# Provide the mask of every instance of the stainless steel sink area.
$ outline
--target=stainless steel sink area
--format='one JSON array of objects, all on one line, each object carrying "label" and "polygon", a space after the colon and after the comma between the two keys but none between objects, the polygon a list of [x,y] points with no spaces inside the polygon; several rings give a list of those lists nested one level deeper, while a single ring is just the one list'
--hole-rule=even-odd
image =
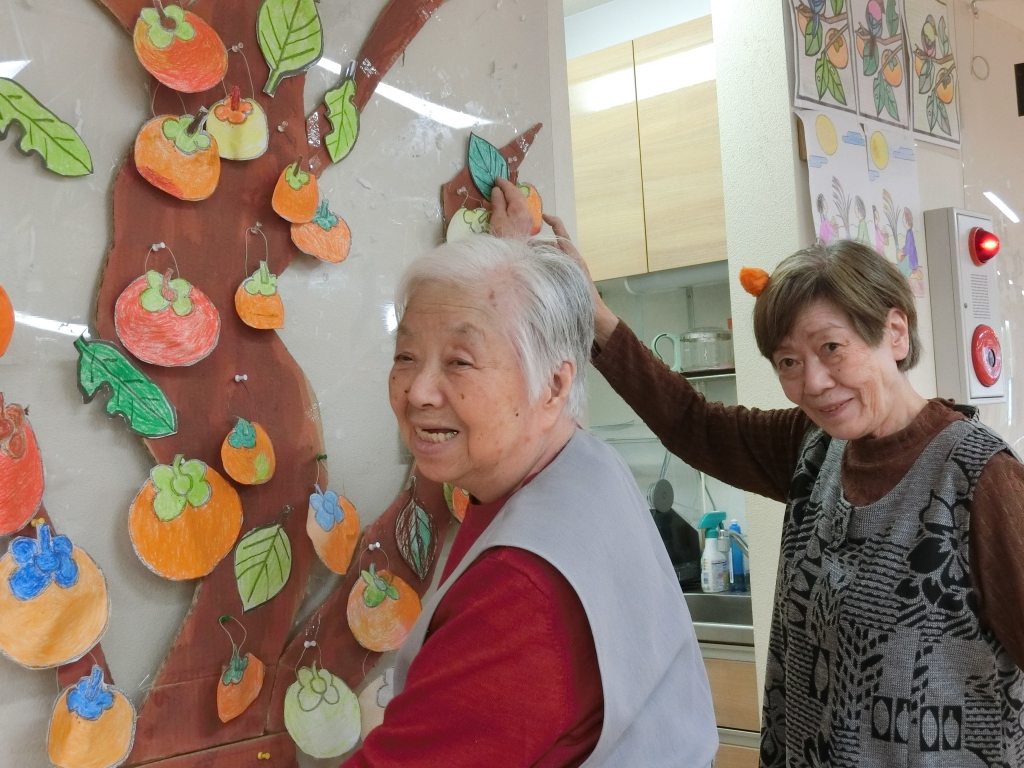
[{"label": "stainless steel sink area", "polygon": [[686,592],[684,596],[695,628],[698,640],[702,642],[753,645],[753,633],[751,599],[749,593],[718,593]]}]

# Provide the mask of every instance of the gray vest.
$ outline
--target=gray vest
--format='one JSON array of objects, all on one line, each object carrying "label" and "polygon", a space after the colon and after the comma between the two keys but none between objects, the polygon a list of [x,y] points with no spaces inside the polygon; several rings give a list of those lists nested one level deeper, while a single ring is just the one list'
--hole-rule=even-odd
[{"label": "gray vest", "polygon": [[[514,494],[429,602],[399,652],[395,667],[394,684],[396,693],[403,689],[409,665],[423,644],[433,613],[451,586],[484,550],[507,546],[528,550],[549,562],[566,578],[582,601],[595,641],[604,695],[604,721],[599,743],[582,766],[627,768],[708,767],[717,753],[717,733],[708,680],[684,598],[662,541],[629,469],[613,448],[578,429],[560,454],[526,486]],[[485,638],[485,642],[501,642],[500,638]]]},{"label": "gray vest", "polygon": [[960,420],[946,427],[926,448],[899,484],[875,504],[854,508],[844,497],[841,480],[842,457],[846,444],[815,429],[806,440],[791,490],[784,529],[766,676],[761,751],[761,766],[863,768],[887,766],[1019,766],[1024,758],[1024,733],[1020,723],[1024,678],[993,634],[981,627],[971,583],[968,541],[973,490],[986,464],[998,452],[1010,450],[999,437],[975,420]]}]

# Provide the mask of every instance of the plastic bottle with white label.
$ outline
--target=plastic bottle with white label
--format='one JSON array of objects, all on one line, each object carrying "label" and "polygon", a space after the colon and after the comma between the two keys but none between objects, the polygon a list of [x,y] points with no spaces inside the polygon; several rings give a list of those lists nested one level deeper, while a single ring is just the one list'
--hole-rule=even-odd
[{"label": "plastic bottle with white label", "polygon": [[701,581],[702,591],[706,593],[718,593],[726,591],[728,580],[728,564],[726,555],[719,548],[718,529],[709,529],[706,533],[705,546],[701,561]]}]

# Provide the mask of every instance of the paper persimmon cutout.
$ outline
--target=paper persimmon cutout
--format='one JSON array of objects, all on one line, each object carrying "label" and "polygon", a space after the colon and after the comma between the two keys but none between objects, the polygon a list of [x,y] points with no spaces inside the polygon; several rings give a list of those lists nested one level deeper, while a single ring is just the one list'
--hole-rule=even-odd
[{"label": "paper persimmon cutout", "polygon": [[323,39],[322,26],[314,0],[264,0],[259,10],[257,20],[257,40],[270,71],[264,92],[273,96],[282,79],[300,74],[319,60],[323,51]]},{"label": "paper persimmon cutout", "polygon": [[302,169],[300,162],[296,162],[283,169],[275,187],[272,199],[273,210],[281,217],[292,223],[301,223],[310,222],[316,214],[319,203],[319,195],[316,177]]},{"label": "paper persimmon cutout", "polygon": [[372,563],[370,568],[361,572],[361,576],[351,591],[347,605],[347,616],[350,629],[360,645],[370,651],[383,652],[397,650],[405,639],[421,612],[421,605],[418,595],[405,581],[386,570],[377,571]]},{"label": "paper persimmon cutout", "polygon": [[176,91],[195,93],[205,91],[220,83],[226,74],[228,62],[227,51],[216,31],[198,16],[175,5],[162,6],[158,8],[143,8],[134,30],[133,40],[135,51],[144,68],[161,83]]},{"label": "paper persimmon cutout", "polygon": [[93,170],[91,155],[78,133],[69,125],[43,106],[36,98],[18,83],[8,78],[0,77],[0,139],[5,138],[13,122],[17,122],[21,128],[22,135],[17,147],[24,154],[38,153],[46,169],[63,176],[74,177],[91,174]]},{"label": "paper persimmon cutout", "polygon": [[229,97],[215,103],[212,108],[206,127],[207,132],[215,139],[220,157],[227,160],[244,161],[255,159],[263,155],[269,146],[269,131],[266,113],[254,98],[241,98],[239,86],[233,86]]},{"label": "paper persimmon cutout", "polygon": [[436,528],[430,515],[416,501],[416,478],[413,476],[407,501],[397,516],[395,532],[397,547],[403,559],[422,581],[425,578],[434,562],[437,543]]},{"label": "paper persimmon cutout", "polygon": [[384,673],[369,683],[359,695],[358,699],[360,707],[361,721],[361,738],[364,742],[366,738],[371,731],[383,723],[385,709],[394,696],[394,668],[387,668]]},{"label": "paper persimmon cutout", "polygon": [[272,443],[265,429],[259,423],[252,423],[238,416],[236,425],[223,442],[221,448],[221,457],[224,468],[229,477],[242,484],[249,485],[256,485],[264,483],[271,479],[276,467],[276,459]]},{"label": "paper persimmon cutout", "polygon": [[[229,722],[243,713],[258,697],[263,687],[265,675],[265,664],[251,653],[241,656],[239,647],[232,641],[232,654],[228,663],[224,668],[217,689],[217,706],[219,719],[224,723]],[[223,615],[219,621],[222,626],[232,617]]]},{"label": "paper persimmon cutout", "polygon": [[8,551],[0,562],[0,651],[21,665],[35,669],[59,666],[81,658],[98,642],[107,625],[109,606],[106,583],[100,570],[86,553],[74,546],[66,536],[54,536],[48,524],[41,524],[37,530],[38,538],[18,537],[12,540]]},{"label": "paper persimmon cutout", "polygon": [[125,695],[103,681],[103,669],[94,664],[90,675],[84,677],[75,685],[64,690],[57,701],[51,719],[48,736],[48,754],[50,762],[58,768],[115,768],[123,763],[130,753],[134,738],[136,718],[135,710]]},{"label": "paper persimmon cutout", "polygon": [[343,681],[326,670],[318,667],[314,661],[311,667],[302,667],[297,672],[297,679],[286,691],[284,705],[284,719],[287,730],[298,747],[306,754],[321,759],[339,756],[350,750],[358,743],[361,727],[359,702],[355,694]]},{"label": "paper persimmon cutout", "polygon": [[129,517],[129,532],[134,549],[144,564],[157,574],[171,580],[188,580],[207,576],[232,549],[242,526],[242,506],[237,491],[219,474],[200,460],[186,460],[179,453],[170,465],[157,465],[133,502]]},{"label": "paper persimmon cutout", "polygon": [[290,576],[292,565],[292,553],[290,539],[279,522],[252,530],[241,538],[235,550],[234,563],[234,572],[244,611],[249,611],[267,602],[283,590]]},{"label": "paper persimmon cutout", "polygon": [[236,312],[246,325],[260,330],[279,329],[284,326],[285,312],[283,302],[277,290],[278,277],[270,272],[266,261],[261,261],[258,269],[238,286],[234,298]]},{"label": "paper persimmon cutout", "polygon": [[6,352],[13,336],[15,324],[15,319],[13,307],[8,295],[2,286],[0,286],[0,357]]},{"label": "paper persimmon cutout", "polygon": [[449,221],[445,236],[446,242],[456,242],[478,234],[490,234],[490,222],[491,210],[482,208],[470,209],[461,206]]},{"label": "paper persimmon cutout", "polygon": [[314,493],[310,495],[310,503],[307,517],[306,530],[320,559],[332,572],[343,575],[347,572],[359,538],[360,528],[360,520],[356,509],[350,501],[331,490],[323,492],[317,483]]},{"label": "paper persimmon cutout", "polygon": [[292,223],[291,228],[291,237],[294,244],[302,251],[323,261],[340,264],[348,256],[351,242],[351,232],[346,222],[329,210],[327,200],[320,202],[311,221],[303,223]]},{"label": "paper persimmon cutout", "polygon": [[156,117],[145,124],[137,136],[134,147],[134,160],[140,175],[157,188],[179,199],[187,201],[201,201],[211,196],[219,183],[221,162],[217,141],[204,127],[207,121],[207,114],[198,117],[186,114],[179,117],[164,115]]},{"label": "paper persimmon cutout", "polygon": [[470,498],[467,492],[448,483],[443,483],[443,491],[447,505],[450,511],[459,522],[463,522],[470,503]]},{"label": "paper persimmon cutout", "polygon": [[106,412],[112,416],[120,414],[131,431],[148,438],[161,438],[177,432],[177,412],[161,389],[126,358],[120,350],[110,342],[99,340],[89,341],[83,336],[73,343],[79,353],[78,370],[78,385],[86,403],[90,403],[101,388],[106,388],[111,393],[106,405]]},{"label": "paper persimmon cutout", "polygon": [[0,392],[0,535],[15,533],[24,527],[40,507],[44,485],[43,465],[35,435],[21,406],[14,404],[4,404],[4,395]]},{"label": "paper persimmon cutout", "polygon": [[132,282],[118,298],[115,308],[115,330],[119,339],[134,356],[144,362],[168,367],[189,366],[205,358],[217,346],[220,330],[220,318],[216,308],[205,294],[180,277],[172,279],[170,270],[162,274],[151,269],[146,274]]}]

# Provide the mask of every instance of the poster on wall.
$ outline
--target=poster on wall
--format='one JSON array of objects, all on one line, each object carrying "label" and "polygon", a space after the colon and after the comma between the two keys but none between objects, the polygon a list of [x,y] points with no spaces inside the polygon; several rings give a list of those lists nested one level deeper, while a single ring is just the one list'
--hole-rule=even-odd
[{"label": "poster on wall", "polygon": [[859,113],[865,118],[906,129],[910,129],[910,80],[905,74],[907,39],[903,0],[849,0],[852,30],[857,102]]},{"label": "poster on wall", "polygon": [[795,41],[794,72],[795,79],[794,98],[796,106],[815,108],[825,106],[855,113],[857,109],[857,99],[851,52],[851,26],[849,20],[849,0],[788,0]]},{"label": "poster on wall", "polygon": [[952,5],[942,0],[905,0],[908,49],[911,76],[912,128],[916,138],[953,147],[960,145],[960,130],[957,85],[957,71]]}]

